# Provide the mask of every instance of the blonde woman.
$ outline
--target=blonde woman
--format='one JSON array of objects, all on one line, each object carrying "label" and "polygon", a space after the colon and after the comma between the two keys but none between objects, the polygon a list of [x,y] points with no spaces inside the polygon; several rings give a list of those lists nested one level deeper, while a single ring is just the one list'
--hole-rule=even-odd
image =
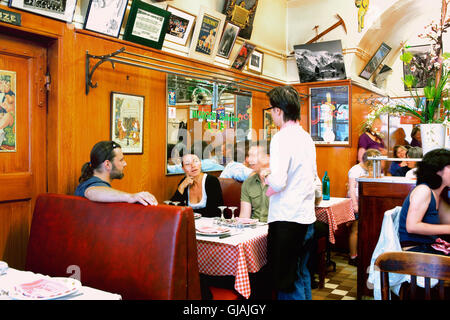
[{"label": "blonde woman", "polygon": [[349,248],[350,254],[349,264],[356,266],[357,262],[357,250],[358,228],[358,217],[359,213],[358,202],[358,183],[356,179],[363,176],[371,176],[373,164],[373,160],[368,160],[369,157],[380,156],[382,155],[380,151],[375,149],[369,149],[362,155],[362,161],[351,168],[348,173],[348,197],[351,198],[354,212],[355,214],[355,221],[348,223],[347,226],[351,226],[351,229],[349,237]]}]

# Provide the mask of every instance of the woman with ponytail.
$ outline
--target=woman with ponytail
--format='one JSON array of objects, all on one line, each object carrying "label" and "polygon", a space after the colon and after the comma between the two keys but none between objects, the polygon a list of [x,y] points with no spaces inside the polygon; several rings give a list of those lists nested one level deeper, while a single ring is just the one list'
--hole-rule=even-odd
[{"label": "woman with ponytail", "polygon": [[148,192],[144,191],[138,193],[132,194],[117,190],[111,187],[111,181],[114,179],[121,179],[124,175],[123,171],[127,164],[126,163],[120,145],[113,141],[100,141],[93,146],[90,155],[90,162],[86,162],[82,167],[79,179],[79,184],[75,192],[75,195],[83,197],[93,201],[104,202],[124,202],[133,203],[138,202],[144,205],[157,205],[158,203],[155,197]]}]

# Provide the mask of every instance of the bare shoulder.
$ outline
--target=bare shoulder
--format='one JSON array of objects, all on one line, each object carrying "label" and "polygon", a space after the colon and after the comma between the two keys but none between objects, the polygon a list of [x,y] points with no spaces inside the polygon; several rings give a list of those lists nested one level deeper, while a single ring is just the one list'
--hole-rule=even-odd
[{"label": "bare shoulder", "polygon": [[424,184],[422,184],[420,185],[415,187],[411,193],[410,200],[423,201],[430,200],[431,196],[431,188]]}]

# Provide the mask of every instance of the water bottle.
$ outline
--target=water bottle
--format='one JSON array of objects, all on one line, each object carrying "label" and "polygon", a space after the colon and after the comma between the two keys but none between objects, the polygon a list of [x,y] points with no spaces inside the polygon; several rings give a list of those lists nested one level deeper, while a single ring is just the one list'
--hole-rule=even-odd
[{"label": "water bottle", "polygon": [[328,176],[327,172],[326,170],[322,180],[322,192],[323,200],[330,200],[330,180]]}]

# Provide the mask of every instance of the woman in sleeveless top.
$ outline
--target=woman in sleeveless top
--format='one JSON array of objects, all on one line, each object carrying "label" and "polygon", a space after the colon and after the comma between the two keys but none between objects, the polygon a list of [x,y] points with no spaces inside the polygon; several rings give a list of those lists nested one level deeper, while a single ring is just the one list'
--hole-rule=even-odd
[{"label": "woman in sleeveless top", "polygon": [[403,204],[400,217],[399,232],[400,240],[403,250],[438,254],[441,252],[434,249],[437,238],[450,235],[450,204],[449,200],[450,172],[450,150],[444,149],[436,149],[427,153],[418,165],[417,174],[417,182],[416,186],[410,193],[405,200]]}]

